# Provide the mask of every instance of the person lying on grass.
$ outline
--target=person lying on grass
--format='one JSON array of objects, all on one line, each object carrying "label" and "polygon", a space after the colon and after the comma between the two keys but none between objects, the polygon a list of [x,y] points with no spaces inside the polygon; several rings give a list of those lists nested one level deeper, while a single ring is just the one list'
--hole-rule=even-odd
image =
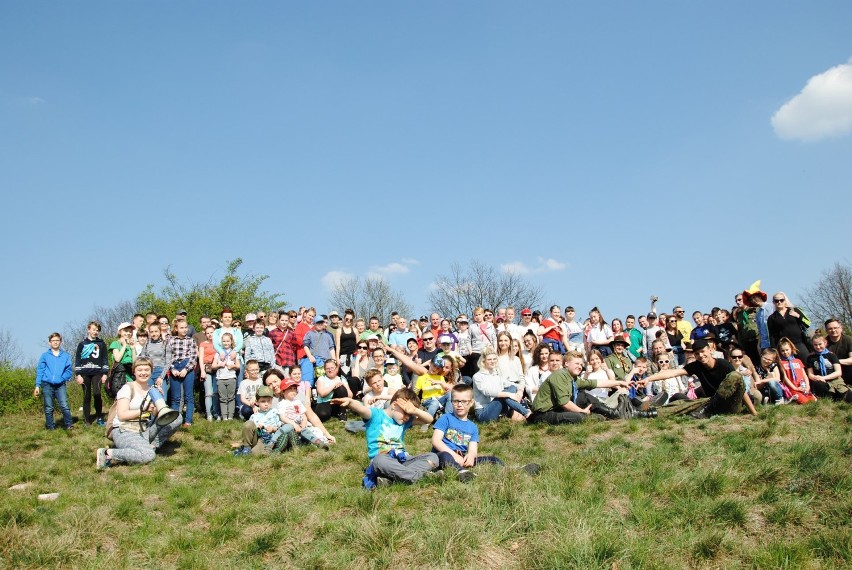
[{"label": "person lying on grass", "polygon": [[[450,393],[452,411],[441,416],[436,422],[432,437],[432,451],[437,453],[441,469],[451,468],[457,471],[459,482],[469,482],[477,475],[470,469],[476,465],[486,463],[504,466],[504,462],[495,456],[478,456],[479,434],[478,426],[467,417],[473,405],[473,387],[465,384],[455,384]],[[525,464],[521,469],[534,476],[541,469],[536,463]]]},{"label": "person lying on grass", "polygon": [[386,410],[369,407],[349,397],[336,398],[331,402],[341,407],[351,409],[364,419],[366,428],[366,439],[368,455],[371,462],[366,471],[363,483],[367,490],[393,482],[414,483],[439,466],[438,456],[433,452],[411,457],[406,453],[404,443],[405,432],[414,424],[430,424],[433,420],[432,415],[420,408],[420,400],[410,388],[403,387],[394,394]]}]

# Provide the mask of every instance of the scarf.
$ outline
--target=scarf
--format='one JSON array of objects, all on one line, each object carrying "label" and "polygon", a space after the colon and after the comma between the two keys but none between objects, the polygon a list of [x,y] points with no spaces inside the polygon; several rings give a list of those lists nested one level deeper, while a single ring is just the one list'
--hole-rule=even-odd
[{"label": "scarf", "polygon": [[819,360],[820,376],[827,376],[827,369],[826,364],[827,360],[826,357],[829,353],[829,350],[827,348],[817,353],[819,356]]},{"label": "scarf", "polygon": [[782,357],[782,359],[788,362],[788,366],[792,377],[792,383],[797,386],[801,383],[797,380],[795,361],[798,359],[793,355],[792,355],[788,357]]}]

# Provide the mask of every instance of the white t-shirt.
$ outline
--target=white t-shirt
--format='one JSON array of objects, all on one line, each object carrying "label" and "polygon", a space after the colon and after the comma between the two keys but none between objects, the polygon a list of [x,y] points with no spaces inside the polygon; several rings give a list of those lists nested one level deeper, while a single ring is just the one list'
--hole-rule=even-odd
[{"label": "white t-shirt", "polygon": [[403,387],[403,380],[400,374],[393,375],[386,373],[383,376],[384,381],[387,383],[387,391],[392,394],[398,390]]},{"label": "white t-shirt", "polygon": [[[124,385],[117,394],[116,400],[125,399],[129,400],[128,409],[138,411],[147,395],[147,390],[143,389],[138,386],[132,386],[136,382],[132,382]],[[117,414],[113,421],[113,428],[116,429],[120,428],[128,431],[141,432],[139,420],[120,421]],[[147,422],[142,422],[142,426],[146,426]]]},{"label": "white t-shirt", "polygon": [[[587,373],[586,376],[588,379],[600,381],[609,379],[605,369],[602,368],[597,371]],[[592,395],[601,400],[604,400],[609,397],[609,388],[595,388],[587,391]]]},{"label": "white t-shirt", "polygon": [[240,384],[238,391],[238,395],[241,397],[240,404],[244,404],[244,402],[249,402],[255,400],[255,395],[258,389],[262,385],[262,381],[259,379],[256,380],[244,379]]},{"label": "white t-shirt", "polygon": [[[375,408],[384,409],[388,405],[389,401],[388,399],[376,399],[376,395],[371,391],[364,395],[363,400],[364,405]],[[384,387],[380,395],[381,396],[390,396],[390,387]]]},{"label": "white t-shirt", "polygon": [[282,399],[278,404],[278,409],[279,413],[288,419],[299,425],[302,423],[302,418],[306,412],[307,408],[303,402],[297,398],[293,400]]}]

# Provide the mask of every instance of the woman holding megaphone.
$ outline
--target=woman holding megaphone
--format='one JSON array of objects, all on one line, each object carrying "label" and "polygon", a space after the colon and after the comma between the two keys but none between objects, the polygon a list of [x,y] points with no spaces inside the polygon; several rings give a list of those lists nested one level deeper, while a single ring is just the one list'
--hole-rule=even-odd
[{"label": "woman holding megaphone", "polygon": [[96,453],[96,464],[98,469],[105,469],[117,463],[132,464],[145,464],[154,460],[156,451],[181,425],[182,418],[179,412],[169,409],[166,405],[163,395],[156,386],[149,388],[148,384],[153,368],[151,360],[141,356],[133,364],[134,381],[128,383],[119,390],[107,425],[112,427],[108,436],[112,438],[115,445],[113,449],[99,448]]}]

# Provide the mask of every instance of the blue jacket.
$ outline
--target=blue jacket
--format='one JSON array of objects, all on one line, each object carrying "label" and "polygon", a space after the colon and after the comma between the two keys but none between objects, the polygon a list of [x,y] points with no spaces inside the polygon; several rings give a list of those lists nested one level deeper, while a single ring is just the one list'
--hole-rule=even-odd
[{"label": "blue jacket", "polygon": [[42,354],[38,362],[36,377],[36,387],[40,387],[43,382],[53,385],[59,385],[63,384],[71,379],[73,374],[72,362],[69,353],[64,350],[60,349],[58,355],[54,355],[51,349]]}]

